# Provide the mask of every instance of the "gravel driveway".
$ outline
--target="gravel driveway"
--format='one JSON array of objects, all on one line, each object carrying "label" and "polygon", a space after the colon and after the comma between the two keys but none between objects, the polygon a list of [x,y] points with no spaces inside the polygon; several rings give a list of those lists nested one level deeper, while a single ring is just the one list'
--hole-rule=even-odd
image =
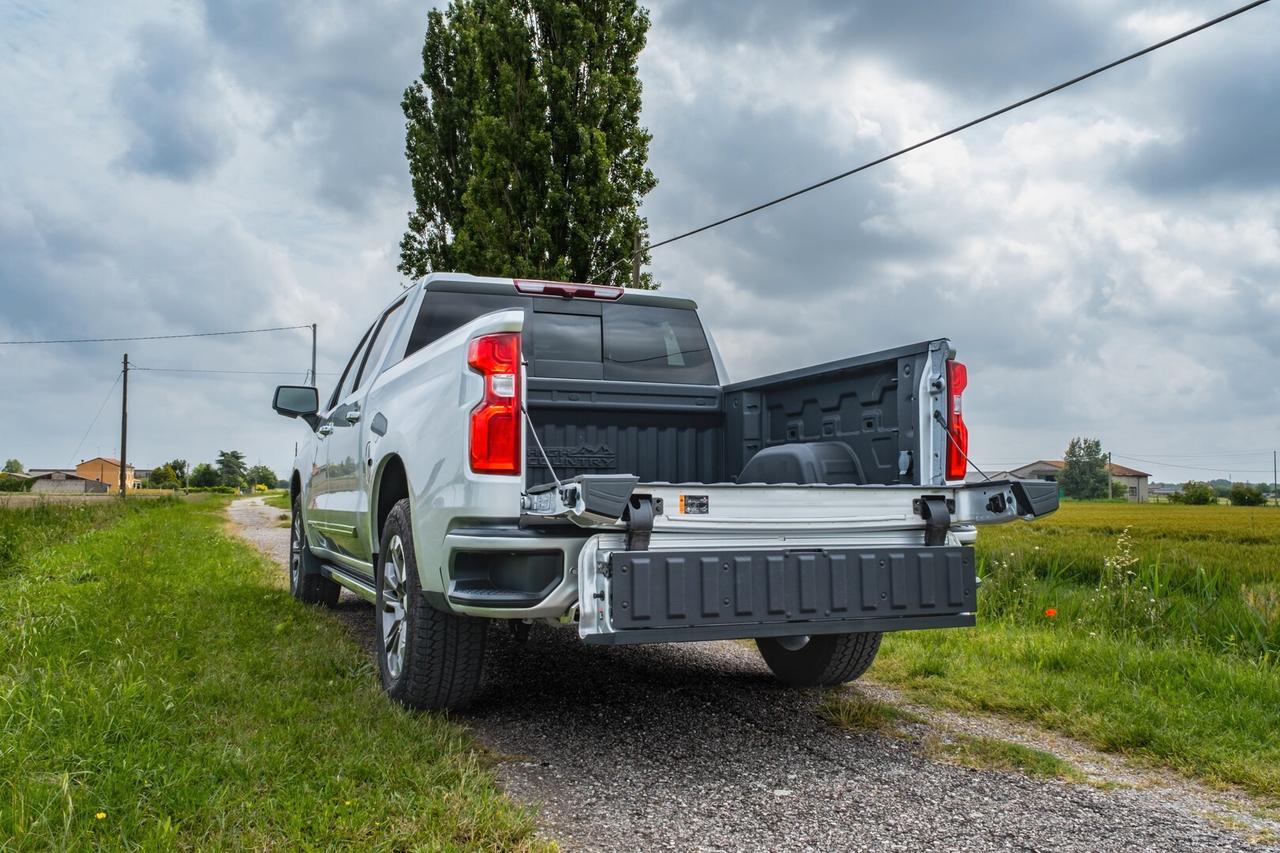
[{"label": "gravel driveway", "polygon": [[[479,740],[501,757],[497,770],[509,794],[539,808],[544,833],[570,850],[873,850],[896,849],[983,850],[1234,850],[1267,849],[1199,816],[1183,797],[1165,797],[1160,790],[1108,790],[1002,772],[970,770],[922,758],[911,741],[837,728],[820,715],[818,691],[793,691],[776,686],[753,650],[735,642],[589,649],[571,632],[535,628],[525,645],[495,627],[485,690],[478,705],[461,717]],[[229,512],[249,540],[279,561],[289,530],[278,526],[280,511],[240,500]],[[336,612],[369,649],[372,644],[373,608],[346,595]]]}]

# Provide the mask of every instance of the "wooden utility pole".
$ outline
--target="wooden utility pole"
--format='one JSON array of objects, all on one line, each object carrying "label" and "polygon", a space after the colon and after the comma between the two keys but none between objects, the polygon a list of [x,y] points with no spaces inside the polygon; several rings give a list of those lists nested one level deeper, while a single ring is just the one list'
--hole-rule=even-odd
[{"label": "wooden utility pole", "polygon": [[1279,478],[1277,476],[1277,451],[1273,450],[1273,497],[1276,501],[1277,505],[1280,505],[1280,491],[1277,490],[1277,481]]},{"label": "wooden utility pole", "polygon": [[311,375],[310,382],[313,387],[318,387],[318,378],[316,374],[316,360],[317,324],[311,324],[312,340],[311,369]]},{"label": "wooden utility pole", "polygon": [[129,364],[127,354],[125,352],[122,363],[122,401],[121,422],[119,483],[121,498],[127,497],[127,483],[126,479],[127,463],[127,404]]}]

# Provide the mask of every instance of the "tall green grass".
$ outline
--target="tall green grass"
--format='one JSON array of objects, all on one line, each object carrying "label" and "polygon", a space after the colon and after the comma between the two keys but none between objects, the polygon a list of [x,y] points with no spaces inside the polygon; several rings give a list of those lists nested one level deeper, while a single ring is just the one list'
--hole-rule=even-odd
[{"label": "tall green grass", "polygon": [[1068,504],[1045,522],[984,530],[979,536],[980,615],[1034,626],[1045,622],[1045,611],[1057,610],[1057,619],[1112,638],[1129,638],[1153,646],[1190,646],[1214,653],[1236,655],[1266,664],[1280,664],[1280,510],[1261,508],[1106,505]]},{"label": "tall green grass", "polygon": [[1280,509],[1071,503],[1043,521],[980,530],[977,548],[981,578],[978,629],[892,635],[872,674],[909,688],[918,698],[962,709],[993,711],[1031,719],[1093,743],[1217,782],[1235,783],[1280,802]]},{"label": "tall green grass", "polygon": [[381,696],[369,660],[326,612],[297,605],[281,587],[277,571],[244,544],[223,535],[220,500],[196,504],[142,500],[110,509],[64,507],[0,510],[0,527],[7,537],[6,573],[0,588],[0,848],[22,850],[98,848],[311,849],[520,849],[539,845],[529,816],[506,801],[463,731],[440,715],[410,714]]}]

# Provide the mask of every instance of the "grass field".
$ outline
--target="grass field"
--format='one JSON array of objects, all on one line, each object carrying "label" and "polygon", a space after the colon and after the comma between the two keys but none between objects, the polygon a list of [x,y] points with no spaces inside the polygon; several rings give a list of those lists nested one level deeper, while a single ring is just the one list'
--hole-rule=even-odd
[{"label": "grass field", "polygon": [[1208,506],[1067,503],[1058,513],[1031,524],[1018,523],[981,530],[978,544],[981,584],[978,629],[896,634],[887,638],[872,676],[907,688],[914,698],[963,710],[991,711],[1033,720],[1106,749],[1122,752],[1216,782],[1235,783],[1280,803],[1280,509]]},{"label": "grass field", "polygon": [[291,499],[288,491],[275,491],[267,493],[263,501],[269,506],[287,511],[291,509]]},{"label": "grass field", "polygon": [[505,801],[462,729],[439,715],[410,715],[381,696],[368,660],[331,617],[292,602],[272,569],[251,548],[223,534],[220,497],[192,504],[161,500],[0,509],[0,834],[0,848],[22,850],[89,848],[519,849],[539,846],[529,815]]}]

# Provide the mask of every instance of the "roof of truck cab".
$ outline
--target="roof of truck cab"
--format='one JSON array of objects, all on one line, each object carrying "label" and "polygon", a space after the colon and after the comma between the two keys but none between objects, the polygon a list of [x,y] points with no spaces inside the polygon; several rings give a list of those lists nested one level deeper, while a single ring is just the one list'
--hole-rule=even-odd
[{"label": "roof of truck cab", "polygon": [[[424,288],[428,290],[461,291],[484,293],[507,294],[515,293],[515,278],[481,277],[463,273],[438,272],[429,274],[424,281]],[[633,289],[627,288],[618,300],[609,300],[628,304],[661,306],[688,309],[697,309],[694,299],[665,290],[661,291]],[[542,296],[538,298],[567,298],[556,296]]]}]

